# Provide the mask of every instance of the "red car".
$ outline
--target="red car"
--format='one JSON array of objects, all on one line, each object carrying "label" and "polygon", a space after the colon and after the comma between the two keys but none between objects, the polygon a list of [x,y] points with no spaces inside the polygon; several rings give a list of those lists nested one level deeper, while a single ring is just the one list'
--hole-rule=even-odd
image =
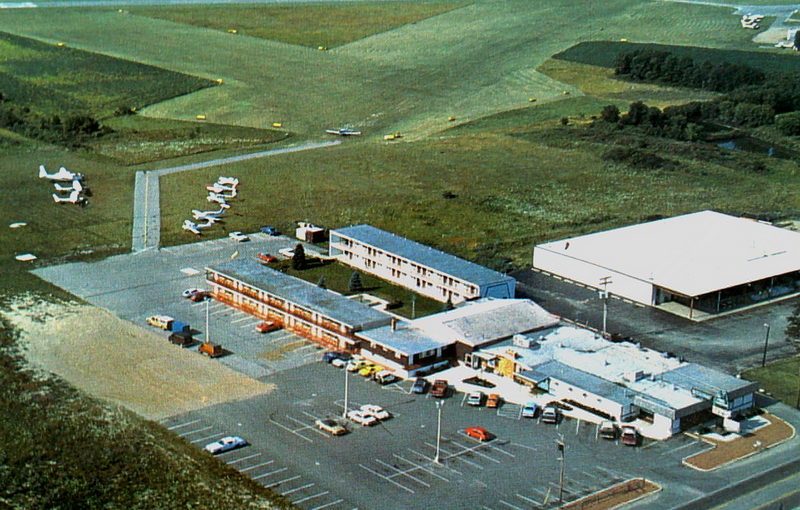
[{"label": "red car", "polygon": [[265,333],[273,331],[280,329],[280,326],[276,323],[272,321],[264,321],[256,324],[256,330],[261,333]]},{"label": "red car", "polygon": [[209,291],[198,291],[191,295],[190,299],[194,302],[201,302],[205,300],[211,296],[209,295],[211,295]]},{"label": "red car", "polygon": [[463,432],[468,436],[474,438],[482,442],[488,441],[492,439],[492,434],[488,430],[483,427],[467,427]]},{"label": "red car", "polygon": [[277,261],[278,259],[274,256],[270,254],[266,253],[258,253],[257,257],[261,263],[272,263]]}]

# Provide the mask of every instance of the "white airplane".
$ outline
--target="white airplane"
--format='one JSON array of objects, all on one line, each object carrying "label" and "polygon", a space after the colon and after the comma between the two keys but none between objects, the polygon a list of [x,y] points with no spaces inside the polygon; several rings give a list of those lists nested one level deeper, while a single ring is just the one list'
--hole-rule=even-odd
[{"label": "white airplane", "polygon": [[212,219],[216,221],[226,210],[231,207],[227,204],[220,204],[220,209],[216,211],[201,211],[197,209],[193,209],[192,213],[195,220],[208,220]]},{"label": "white airplane", "polygon": [[213,220],[207,219],[205,223],[200,224],[196,224],[196,228],[201,229],[208,228],[214,225],[214,224],[216,220]]},{"label": "white airplane", "polygon": [[68,197],[61,197],[54,193],[51,195],[56,203],[71,203],[80,205],[84,205],[88,203],[87,199],[85,197],[81,196],[81,192],[78,190],[73,190]]},{"label": "white airplane", "polygon": [[207,198],[208,203],[209,202],[215,202],[221,205],[227,205],[227,203],[224,196],[223,195],[212,192],[210,192]]},{"label": "white airplane", "polygon": [[79,180],[73,180],[71,186],[63,186],[57,182],[53,183],[56,190],[60,192],[71,192],[76,190],[80,192],[84,190],[84,189]]},{"label": "white airplane", "polygon": [[230,177],[219,176],[217,182],[217,184],[224,185],[228,185],[236,187],[239,183],[239,182],[238,178]]},{"label": "white airplane", "polygon": [[47,173],[44,165],[39,165],[39,178],[44,178],[55,181],[79,181],[83,180],[83,175],[78,173],[71,172],[64,167],[60,167],[59,171],[53,174],[49,174]]},{"label": "white airplane", "polygon": [[197,229],[197,225],[193,222],[189,220],[184,220],[184,222],[182,226],[182,229],[192,233],[196,235],[201,235],[201,232]]},{"label": "white airplane", "polygon": [[[234,188],[229,189],[224,187],[220,187],[215,185],[216,186],[207,186],[206,188],[209,192],[214,193],[225,198],[231,198],[236,197],[237,193],[236,189]],[[231,192],[227,194],[223,192]]]},{"label": "white airplane", "polygon": [[227,192],[231,192],[236,193],[236,185],[230,186],[225,186],[218,183],[214,184],[206,187],[207,190],[213,192],[218,193]]}]

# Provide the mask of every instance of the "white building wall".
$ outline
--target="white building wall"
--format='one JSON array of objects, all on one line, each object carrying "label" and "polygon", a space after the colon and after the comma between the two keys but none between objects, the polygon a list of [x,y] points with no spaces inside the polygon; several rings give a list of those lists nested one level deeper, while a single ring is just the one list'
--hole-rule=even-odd
[{"label": "white building wall", "polygon": [[[438,301],[445,302],[450,299],[454,304],[481,296],[481,287],[450,276],[408,260],[332,232],[330,242],[330,254],[343,263],[352,267],[407,288]],[[508,293],[508,285],[504,284],[504,288]],[[505,297],[513,297],[513,287],[510,296]]]},{"label": "white building wall", "polygon": [[611,293],[647,305],[653,305],[653,285],[649,283],[631,277],[569,256],[535,246],[533,254],[533,267],[537,269],[597,288],[601,288],[600,282],[601,278],[610,277],[612,282],[606,288]]}]

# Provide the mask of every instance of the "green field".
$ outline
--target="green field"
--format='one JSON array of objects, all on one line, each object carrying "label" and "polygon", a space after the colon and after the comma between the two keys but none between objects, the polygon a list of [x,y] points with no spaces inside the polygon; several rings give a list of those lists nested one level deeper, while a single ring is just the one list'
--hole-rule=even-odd
[{"label": "green field", "polygon": [[120,106],[139,108],[213,85],[210,81],[128,61],[66,47],[60,47],[0,32],[0,90],[14,103],[42,114],[63,116],[89,113],[97,117],[108,115]]},{"label": "green field", "polygon": [[229,5],[221,6],[134,8],[130,10],[132,14],[162,19],[225,31],[236,30],[239,34],[317,48],[321,46],[328,49],[427,18],[464,6],[469,3],[439,0],[414,2],[401,0],[388,2],[326,3],[283,5]]},{"label": "green field", "polygon": [[[388,132],[399,132],[414,140],[450,127],[447,119],[452,115],[464,122],[499,112],[528,106],[528,98],[535,95],[542,102],[560,97],[565,88],[579,92],[535,70],[553,54],[586,40],[608,39],[739,48],[751,47],[750,34],[740,29],[727,8],[631,0],[612,0],[596,13],[564,0],[533,5],[524,0],[484,0],[340,46],[327,52],[173,22],[118,12],[62,10],[56,18],[49,9],[8,11],[0,21],[0,29],[105,52],[155,66],[212,79],[223,78],[226,84],[147,108],[148,115],[189,120],[202,113],[212,122],[265,128],[278,120],[295,133],[313,134],[333,125],[350,124],[377,138]],[[291,6],[297,20],[319,8],[313,5]],[[212,18],[197,7],[192,7],[199,20]]]},{"label": "green field", "polygon": [[759,383],[763,389],[770,393],[773,397],[791,406],[800,406],[800,357],[795,356],[790,358],[772,363],[763,368],[756,368],[743,372],[742,377]]},{"label": "green field", "polygon": [[578,44],[553,56],[554,59],[562,60],[610,68],[614,67],[618,55],[639,50],[668,52],[680,57],[688,56],[698,62],[704,62],[708,61],[716,63],[725,62],[744,65],[759,69],[765,72],[800,72],[800,60],[794,54],[778,53],[770,50],[764,51],[748,51],[725,49],[718,49],[694,46],[680,46],[660,44],[643,44],[606,41],[590,41]]}]

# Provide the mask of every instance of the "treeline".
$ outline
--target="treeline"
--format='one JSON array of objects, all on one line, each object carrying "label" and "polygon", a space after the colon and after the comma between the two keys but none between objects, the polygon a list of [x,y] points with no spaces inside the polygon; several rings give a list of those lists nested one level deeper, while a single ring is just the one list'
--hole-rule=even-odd
[{"label": "treeline", "polygon": [[34,113],[28,107],[16,105],[0,92],[0,126],[11,131],[29,138],[73,148],[82,147],[90,138],[113,132],[90,115],[72,115],[62,119],[57,115],[50,117]]},{"label": "treeline", "polygon": [[[725,93],[721,98],[705,102],[694,102],[661,110],[638,103],[631,104],[632,110],[627,114],[616,118],[623,124],[644,126],[654,134],[685,140],[695,139],[702,130],[700,126],[711,122],[742,127],[757,127],[774,123],[782,133],[791,136],[800,135],[800,76],[789,74],[768,75],[757,69],[739,64],[703,62],[699,63],[689,57],[678,57],[668,52],[638,50],[618,56],[614,74],[633,80],[687,87]],[[602,116],[607,121],[614,116],[612,109]]]},{"label": "treeline", "polygon": [[696,88],[717,92],[728,92],[747,85],[757,85],[766,81],[766,76],[762,71],[740,64],[704,62],[698,63],[688,56],[680,57],[665,51],[637,50],[632,52],[618,55],[615,67],[615,74],[634,80],[653,82],[685,87]]}]

